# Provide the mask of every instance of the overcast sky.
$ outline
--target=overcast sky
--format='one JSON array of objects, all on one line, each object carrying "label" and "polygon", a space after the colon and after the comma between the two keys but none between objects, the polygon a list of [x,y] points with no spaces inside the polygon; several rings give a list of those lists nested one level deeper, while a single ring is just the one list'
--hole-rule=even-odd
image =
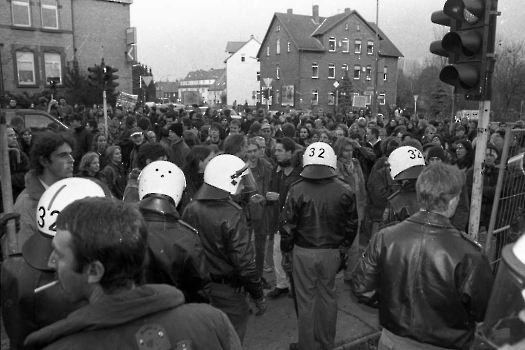
[{"label": "overcast sky", "polygon": [[[275,12],[285,13],[289,9],[293,9],[294,14],[311,15],[313,5],[318,4],[320,16],[327,17],[343,12],[345,8],[355,9],[368,21],[375,22],[376,14],[376,1],[372,0],[225,0],[195,0],[191,1],[171,0],[135,0],[131,6],[131,26],[137,27],[138,47],[138,58],[140,62],[152,68],[155,79],[164,81],[184,78],[189,71],[200,69],[225,68],[224,61],[227,56],[225,49],[228,41],[247,41],[253,34],[261,43]],[[430,54],[427,48],[439,33],[439,26],[432,24],[430,18],[432,11],[441,10],[446,0],[379,0],[379,26],[408,60],[421,59]],[[525,29],[525,21],[523,17],[525,0],[499,0],[498,10],[502,13],[498,20],[497,36],[504,39],[523,40]]]}]

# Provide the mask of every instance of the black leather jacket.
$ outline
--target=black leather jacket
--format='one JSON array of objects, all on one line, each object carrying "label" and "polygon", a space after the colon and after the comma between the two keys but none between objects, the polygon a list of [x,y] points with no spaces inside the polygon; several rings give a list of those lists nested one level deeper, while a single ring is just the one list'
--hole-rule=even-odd
[{"label": "black leather jacket", "polygon": [[398,336],[407,337],[420,342],[453,349],[468,349],[474,340],[475,322],[483,321],[493,282],[493,276],[487,259],[478,245],[453,227],[447,218],[439,214],[420,211],[401,223],[386,227],[373,236],[363,257],[354,271],[351,281],[351,290],[360,302],[373,306],[378,302],[380,323],[384,327]]},{"label": "black leather jacket", "polygon": [[202,187],[186,208],[183,214],[183,220],[197,229],[205,251],[207,266],[213,281],[218,279],[229,280],[239,279],[247,292],[255,299],[259,299],[263,296],[262,281],[256,269],[253,247],[250,240],[251,235],[242,208],[228,197],[223,199],[202,199]]},{"label": "black leather jacket", "polygon": [[145,272],[145,282],[149,284],[168,284],[176,287],[184,293],[186,302],[198,302],[209,303],[210,283],[211,283],[209,273],[206,267],[205,255],[203,247],[197,231],[179,219],[177,212],[174,206],[164,199],[152,198],[146,198],[139,203],[139,208],[148,226],[148,246],[149,262]]},{"label": "black leather jacket", "polygon": [[281,218],[280,232],[281,236],[281,248],[283,252],[290,252],[295,244],[304,248],[337,248],[344,243],[349,246],[353,241],[357,233],[358,219],[355,196],[349,185],[336,177],[332,177],[318,180],[302,179],[294,183],[290,188]]}]

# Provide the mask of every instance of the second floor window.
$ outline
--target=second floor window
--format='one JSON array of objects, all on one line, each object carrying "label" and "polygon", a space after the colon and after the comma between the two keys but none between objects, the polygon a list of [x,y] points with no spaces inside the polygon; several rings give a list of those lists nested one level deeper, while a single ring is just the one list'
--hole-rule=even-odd
[{"label": "second floor window", "polygon": [[348,69],[348,64],[343,64],[342,67],[342,73],[341,77],[344,78],[346,76]]},{"label": "second floor window", "polygon": [[41,0],[41,9],[42,27],[48,29],[59,29],[58,20],[58,14],[57,5],[56,1],[52,0]]},{"label": "second floor window", "polygon": [[330,63],[328,67],[328,78],[331,79],[335,79],[335,64],[331,63]]},{"label": "second floor window", "polygon": [[366,80],[369,80],[367,81],[371,80],[371,73],[372,69],[371,66],[367,66],[366,69]]},{"label": "second floor window", "polygon": [[62,83],[61,76],[62,76],[61,71],[61,55],[58,53],[44,53],[45,66],[46,84],[48,84],[48,78],[58,78],[60,82],[58,83],[60,84]]},{"label": "second floor window", "polygon": [[312,78],[316,78],[317,80],[318,76],[318,64],[319,63],[316,62],[312,63]]},{"label": "second floor window", "polygon": [[374,52],[374,41],[372,40],[368,40],[367,45],[367,54],[373,54]]},{"label": "second floor window", "polygon": [[385,105],[386,101],[386,95],[385,93],[381,93],[382,94],[379,94],[378,98],[380,106],[381,105]]},{"label": "second floor window", "polygon": [[359,54],[361,54],[361,49],[362,51],[361,44],[361,40],[355,40],[354,51],[354,53]]},{"label": "second floor window", "polygon": [[349,39],[345,38],[342,41],[342,52],[344,53],[348,53],[349,51]]},{"label": "second floor window", "polygon": [[31,26],[31,22],[30,9],[29,0],[14,0],[11,2],[12,10],[12,21],[13,25],[18,26],[22,26],[27,27]]},{"label": "second floor window", "polygon": [[336,51],[336,41],[335,37],[330,37],[329,40],[329,46],[328,44],[329,51]]},{"label": "second floor window", "polygon": [[387,81],[387,67],[385,66],[383,70],[383,80],[386,81]]},{"label": "second floor window", "polygon": [[353,76],[355,80],[356,80],[360,79],[361,69],[360,65],[355,65],[354,68],[354,74]]},{"label": "second floor window", "polygon": [[318,105],[318,90],[313,90],[312,93],[312,105]]},{"label": "second floor window", "polygon": [[276,79],[279,80],[280,78],[280,68],[278,64],[276,67]]},{"label": "second floor window", "polygon": [[276,44],[276,54],[280,54],[280,39],[277,39]]}]

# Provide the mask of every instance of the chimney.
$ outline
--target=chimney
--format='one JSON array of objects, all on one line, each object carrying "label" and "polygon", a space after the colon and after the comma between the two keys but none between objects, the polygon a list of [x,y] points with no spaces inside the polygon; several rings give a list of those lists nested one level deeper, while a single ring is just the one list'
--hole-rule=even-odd
[{"label": "chimney", "polygon": [[287,9],[287,13],[288,15],[292,15],[293,13],[293,9]]},{"label": "chimney", "polygon": [[312,15],[314,23],[318,24],[319,22],[319,5],[313,5],[313,8]]},{"label": "chimney", "polygon": [[345,8],[344,11],[346,13],[350,12],[351,10],[351,8]]}]

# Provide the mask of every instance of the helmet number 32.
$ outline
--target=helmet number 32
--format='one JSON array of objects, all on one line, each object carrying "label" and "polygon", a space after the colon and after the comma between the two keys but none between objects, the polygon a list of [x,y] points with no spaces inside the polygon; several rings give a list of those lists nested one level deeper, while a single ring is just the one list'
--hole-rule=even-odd
[{"label": "helmet number 32", "polygon": [[[324,158],[325,149],[323,148],[319,148],[317,154],[318,152],[317,157],[320,158]],[[316,153],[316,148],[312,147],[311,149],[310,147],[310,152],[309,157],[314,157]]]},{"label": "helmet number 32", "polygon": [[[41,229],[45,226],[46,210],[43,206],[40,206],[38,210],[40,215],[39,216],[38,224]],[[56,231],[56,221],[54,221],[48,228],[48,230],[52,231]],[[58,210],[54,210],[49,213],[49,217],[51,217],[59,214],[60,213]]]},{"label": "helmet number 32", "polygon": [[410,155],[409,157],[410,159],[423,158],[421,152],[419,150],[415,150],[409,149],[408,152]]}]

